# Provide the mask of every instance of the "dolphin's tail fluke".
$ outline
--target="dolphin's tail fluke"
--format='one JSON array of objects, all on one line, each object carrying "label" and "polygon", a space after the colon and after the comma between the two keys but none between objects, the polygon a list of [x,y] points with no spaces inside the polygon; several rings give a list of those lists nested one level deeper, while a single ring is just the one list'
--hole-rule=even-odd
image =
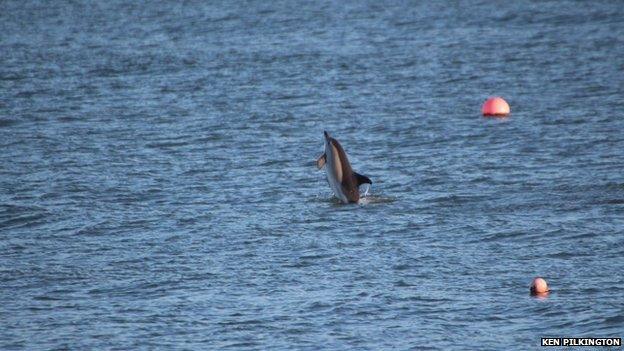
[{"label": "dolphin's tail fluke", "polygon": [[372,186],[372,181],[367,177],[356,172],[353,172],[354,177],[356,178],[357,184],[359,186],[364,183],[371,184]]}]

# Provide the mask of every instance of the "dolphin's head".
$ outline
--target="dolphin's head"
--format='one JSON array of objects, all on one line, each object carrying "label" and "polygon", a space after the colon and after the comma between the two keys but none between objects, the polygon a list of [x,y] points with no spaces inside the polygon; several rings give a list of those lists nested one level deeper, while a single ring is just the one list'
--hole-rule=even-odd
[{"label": "dolphin's head", "polygon": [[325,140],[324,144],[325,146],[326,152],[332,148],[330,148],[331,144],[331,141],[332,139],[327,131],[324,131],[324,140]]}]

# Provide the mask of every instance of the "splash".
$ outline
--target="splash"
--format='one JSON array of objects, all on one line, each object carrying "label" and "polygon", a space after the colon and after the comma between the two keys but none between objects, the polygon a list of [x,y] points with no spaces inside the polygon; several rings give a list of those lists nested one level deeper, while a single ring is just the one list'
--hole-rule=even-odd
[{"label": "splash", "polygon": [[371,198],[368,198],[370,188],[370,184],[365,184],[365,188],[364,192],[361,196],[358,202],[358,204],[367,204],[371,202],[370,199]]},{"label": "splash", "polygon": [[378,195],[370,195],[366,197],[361,197],[358,203],[359,204],[363,205],[372,204],[376,204],[391,203],[396,201],[397,199],[393,197],[386,197]]},{"label": "splash", "polygon": [[366,187],[363,195],[361,196],[363,197],[367,197],[370,189],[370,184],[365,184]]}]

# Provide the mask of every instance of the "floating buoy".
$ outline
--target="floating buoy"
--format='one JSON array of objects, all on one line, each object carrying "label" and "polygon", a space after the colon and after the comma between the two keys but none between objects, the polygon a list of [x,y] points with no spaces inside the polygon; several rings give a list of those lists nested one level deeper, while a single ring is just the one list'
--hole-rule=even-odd
[{"label": "floating buoy", "polygon": [[510,115],[510,109],[509,105],[503,98],[499,97],[493,97],[488,99],[487,99],[482,108],[482,112],[484,116],[491,117],[502,117]]},{"label": "floating buoy", "polygon": [[540,295],[542,296],[548,294],[550,290],[549,289],[547,283],[544,279],[540,277],[536,277],[532,282],[530,288],[531,295]]}]

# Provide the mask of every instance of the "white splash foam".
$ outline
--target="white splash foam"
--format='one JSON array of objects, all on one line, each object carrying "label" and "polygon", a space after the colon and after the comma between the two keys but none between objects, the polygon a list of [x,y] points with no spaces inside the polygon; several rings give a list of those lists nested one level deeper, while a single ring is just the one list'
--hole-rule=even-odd
[{"label": "white splash foam", "polygon": [[369,195],[368,194],[370,189],[370,184],[366,184],[365,186],[366,186],[364,194],[361,196],[365,197]]},{"label": "white splash foam", "polygon": [[363,205],[369,204],[371,202],[371,198],[368,198],[370,188],[370,184],[365,184],[365,190],[363,194],[361,196],[358,202],[358,204]]}]

